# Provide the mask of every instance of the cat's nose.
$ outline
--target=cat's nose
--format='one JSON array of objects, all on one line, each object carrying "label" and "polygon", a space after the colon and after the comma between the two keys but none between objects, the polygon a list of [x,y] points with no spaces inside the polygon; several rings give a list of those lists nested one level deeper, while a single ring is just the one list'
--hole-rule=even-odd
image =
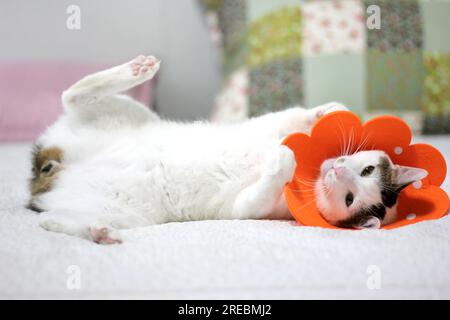
[{"label": "cat's nose", "polygon": [[341,157],[339,158],[334,162],[339,163],[344,163],[345,161],[345,157]]},{"label": "cat's nose", "polygon": [[334,171],[337,177],[341,177],[344,173],[345,172],[345,168],[343,167],[336,167],[338,168],[334,168]]}]

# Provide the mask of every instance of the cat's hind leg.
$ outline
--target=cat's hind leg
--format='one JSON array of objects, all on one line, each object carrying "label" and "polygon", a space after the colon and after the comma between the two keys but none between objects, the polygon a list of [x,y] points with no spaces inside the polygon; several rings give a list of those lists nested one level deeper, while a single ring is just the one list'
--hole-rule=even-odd
[{"label": "cat's hind leg", "polygon": [[293,152],[287,147],[283,145],[278,147],[276,151],[268,154],[261,176],[256,182],[243,190],[239,193],[234,203],[233,210],[233,218],[240,219],[255,219],[280,217],[287,218],[289,215],[286,207],[283,203],[283,192],[285,185],[293,179],[296,166],[295,158]]},{"label": "cat's hind leg", "polygon": [[137,124],[151,120],[158,120],[159,117],[142,104],[130,98],[116,94],[136,86],[154,77],[160,66],[160,61],[152,56],[146,57],[142,55],[126,63],[87,76],[82,79],[63,92],[62,97],[63,105],[67,114],[84,123],[92,123],[97,125],[99,119],[114,123],[128,121],[132,124]]},{"label": "cat's hind leg", "polygon": [[62,97],[65,107],[70,107],[76,105],[80,102],[83,103],[103,97],[108,96],[125,91],[142,83],[152,78],[159,69],[160,61],[152,56],[146,57],[141,55],[126,63],[87,76],[77,82],[64,92]]}]

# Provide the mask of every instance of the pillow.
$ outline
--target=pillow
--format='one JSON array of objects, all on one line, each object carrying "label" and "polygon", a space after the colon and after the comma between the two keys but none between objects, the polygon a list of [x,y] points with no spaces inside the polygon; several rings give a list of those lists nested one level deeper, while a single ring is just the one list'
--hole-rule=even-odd
[{"label": "pillow", "polygon": [[[341,101],[362,116],[384,113],[398,114],[407,120],[415,132],[423,127],[426,133],[450,133],[449,119],[450,115],[449,78],[450,44],[447,40],[446,30],[450,30],[450,1],[404,0],[278,0],[200,0],[206,10],[212,37],[222,52],[224,77],[222,90],[217,98],[212,117],[213,121],[238,121],[248,117],[282,109],[297,104],[311,107],[331,101]],[[380,29],[373,28],[371,23],[376,15],[377,7],[380,13]]]},{"label": "pillow", "polygon": [[[61,93],[70,86],[86,75],[108,68],[106,65],[78,63],[34,62],[12,62],[8,63],[2,62],[0,66],[0,141],[31,141],[37,138],[45,129],[48,125],[52,124],[63,111],[61,103]],[[129,94],[146,105],[153,106],[153,82],[147,82],[130,90]]]}]

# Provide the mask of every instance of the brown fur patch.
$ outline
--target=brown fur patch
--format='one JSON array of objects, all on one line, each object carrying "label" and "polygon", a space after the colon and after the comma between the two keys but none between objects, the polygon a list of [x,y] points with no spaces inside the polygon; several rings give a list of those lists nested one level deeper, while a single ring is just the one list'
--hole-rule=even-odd
[{"label": "brown fur patch", "polygon": [[54,181],[62,168],[63,152],[60,148],[56,147],[47,148],[43,148],[39,145],[35,145],[32,154],[32,177],[30,181],[30,188],[32,196],[50,191]]}]

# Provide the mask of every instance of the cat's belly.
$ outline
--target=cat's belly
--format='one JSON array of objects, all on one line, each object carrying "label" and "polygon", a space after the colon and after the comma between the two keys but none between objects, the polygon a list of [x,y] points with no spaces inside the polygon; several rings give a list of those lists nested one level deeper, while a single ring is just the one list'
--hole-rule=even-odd
[{"label": "cat's belly", "polygon": [[258,178],[262,160],[259,153],[253,154],[237,155],[214,158],[210,157],[195,159],[160,155],[156,158],[126,162],[113,158],[69,165],[60,173],[51,191],[40,198],[40,206],[47,211],[54,211],[60,208],[70,208],[71,210],[96,214],[127,214],[143,216],[151,224],[173,221],[182,221],[212,219],[231,219],[234,201],[238,193]]}]

